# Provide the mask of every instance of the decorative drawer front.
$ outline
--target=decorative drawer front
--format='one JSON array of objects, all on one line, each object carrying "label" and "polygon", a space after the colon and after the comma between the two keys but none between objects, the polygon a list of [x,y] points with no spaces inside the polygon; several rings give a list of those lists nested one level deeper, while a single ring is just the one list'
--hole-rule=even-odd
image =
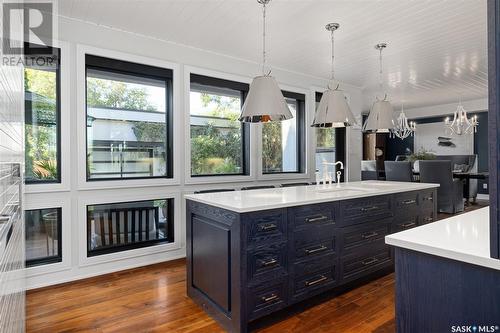
[{"label": "decorative drawer front", "polygon": [[390,234],[390,226],[391,220],[385,220],[377,222],[370,222],[340,229],[340,252],[343,256],[347,252],[362,250],[363,247],[368,246],[374,243],[379,243],[383,244],[385,235]]},{"label": "decorative drawer front", "polygon": [[336,285],[337,281],[336,272],[336,265],[331,265],[331,266],[321,270],[301,276],[295,277],[293,281],[293,285],[291,289],[292,301],[298,301],[302,299],[310,297],[323,291],[331,288]]},{"label": "decorative drawer front", "polygon": [[386,246],[381,246],[367,251],[362,254],[355,253],[349,256],[347,256],[341,259],[341,269],[342,281],[345,282],[359,278],[365,275],[392,264],[391,249]]},{"label": "decorative drawer front", "polygon": [[436,219],[435,213],[434,210],[424,210],[426,211],[422,211],[419,217],[419,225],[424,225],[428,223],[434,222]]},{"label": "decorative drawer front", "polygon": [[284,240],[286,236],[286,232],[287,228],[284,210],[278,209],[279,210],[274,210],[245,214],[242,220],[242,225],[245,225],[247,229],[247,240],[249,245],[257,245],[263,243],[275,242],[277,241]]},{"label": "decorative drawer front", "polygon": [[391,231],[393,233],[398,232],[416,227],[419,223],[419,219],[418,215],[410,215],[410,216],[399,218],[393,223],[393,227]]},{"label": "decorative drawer front", "polygon": [[248,296],[248,302],[247,300],[249,319],[252,320],[267,315],[286,306],[288,302],[287,297],[287,290],[288,286],[286,280],[281,280],[270,282],[267,284],[255,288],[249,289]]},{"label": "decorative drawer front", "polygon": [[326,269],[333,266],[337,266],[338,258],[334,254],[330,253],[324,255],[312,258],[305,258],[302,260],[295,263],[291,266],[291,276],[297,277],[311,274],[318,271]]},{"label": "decorative drawer front", "polygon": [[296,260],[306,259],[313,258],[327,254],[334,254],[336,251],[336,244],[335,237],[324,240],[320,240],[306,243],[299,242],[295,242],[294,249],[293,253]]},{"label": "decorative drawer front", "polygon": [[391,217],[393,216],[391,209],[391,196],[380,196],[376,197],[369,197],[358,199],[342,201],[340,203],[341,219],[338,224],[341,226],[345,226],[360,223],[374,221],[380,219]]},{"label": "decorative drawer front", "polygon": [[421,209],[433,209],[436,203],[437,198],[434,196],[436,195],[435,190],[430,190],[432,191],[421,191],[419,197],[420,205]]},{"label": "decorative drawer front", "polygon": [[274,244],[258,248],[247,253],[247,265],[248,279],[249,283],[253,283],[264,280],[282,277],[287,274],[287,242],[281,242],[283,243]]},{"label": "decorative drawer front", "polygon": [[327,204],[305,205],[307,206],[296,207],[289,209],[289,214],[292,225],[295,230],[300,229],[302,230],[305,229],[315,228],[327,225],[331,225],[335,224],[335,203],[327,203]]},{"label": "decorative drawer front", "polygon": [[412,211],[413,212],[418,210],[419,204],[419,192],[409,192],[407,193],[398,193],[394,195],[394,201],[395,209],[403,213],[408,213],[406,212]]}]

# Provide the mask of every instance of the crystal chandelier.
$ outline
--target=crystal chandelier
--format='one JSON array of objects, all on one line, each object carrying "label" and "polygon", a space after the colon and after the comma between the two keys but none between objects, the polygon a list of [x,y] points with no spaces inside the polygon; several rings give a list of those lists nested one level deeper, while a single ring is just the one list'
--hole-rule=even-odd
[{"label": "crystal chandelier", "polygon": [[416,125],[414,121],[408,121],[406,114],[405,116],[403,105],[402,106],[401,111],[396,121],[392,120],[394,126],[391,130],[390,135],[393,138],[398,138],[402,140],[406,139],[407,137],[412,136],[416,130]]},{"label": "crystal chandelier", "polygon": [[478,120],[477,115],[473,116],[469,119],[467,113],[462,104],[460,98],[458,106],[454,113],[452,122],[449,117],[446,117],[445,122],[445,132],[451,135],[455,134],[457,135],[472,134],[477,132]]}]

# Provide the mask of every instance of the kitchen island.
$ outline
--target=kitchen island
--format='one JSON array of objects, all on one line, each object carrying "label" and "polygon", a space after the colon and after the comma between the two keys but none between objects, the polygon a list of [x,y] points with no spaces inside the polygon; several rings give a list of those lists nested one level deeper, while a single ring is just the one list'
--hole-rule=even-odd
[{"label": "kitchen island", "polygon": [[291,305],[305,300],[324,292],[347,288],[371,277],[390,272],[393,268],[393,252],[384,242],[384,237],[388,234],[431,222],[436,219],[436,195],[437,184],[365,181],[328,185],[316,185],[244,191],[237,191],[186,195],[187,245],[187,294],[227,330],[233,332],[246,332],[251,322]]}]

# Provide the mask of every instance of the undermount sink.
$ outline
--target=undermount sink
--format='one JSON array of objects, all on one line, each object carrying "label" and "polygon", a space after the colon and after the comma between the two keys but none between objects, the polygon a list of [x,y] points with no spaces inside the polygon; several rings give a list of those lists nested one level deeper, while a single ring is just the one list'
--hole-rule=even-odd
[{"label": "undermount sink", "polygon": [[316,192],[323,193],[333,193],[337,192],[347,196],[349,195],[353,195],[365,192],[367,191],[365,189],[350,187],[337,187],[333,186],[335,187],[321,188],[317,189]]}]

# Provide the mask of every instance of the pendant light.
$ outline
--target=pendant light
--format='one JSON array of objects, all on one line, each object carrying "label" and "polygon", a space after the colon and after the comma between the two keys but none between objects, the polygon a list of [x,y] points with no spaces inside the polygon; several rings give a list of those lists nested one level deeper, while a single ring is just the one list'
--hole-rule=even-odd
[{"label": "pendant light", "polygon": [[353,115],[342,91],[338,89],[340,85],[335,81],[334,62],[334,33],[339,27],[339,23],[331,23],[326,25],[325,29],[331,33],[331,44],[332,48],[331,65],[331,79],[328,85],[328,89],[324,91],[316,112],[312,125],[312,127],[341,127],[350,126],[356,123],[355,119]]},{"label": "pendant light", "polygon": [[477,132],[477,127],[479,123],[477,117],[477,115],[473,116],[469,119],[466,111],[462,104],[461,97],[457,108],[454,113],[452,122],[448,116],[445,120],[445,129],[446,133],[460,135],[468,134],[472,134]]},{"label": "pendant light", "polygon": [[373,104],[367,119],[363,127],[363,131],[367,132],[378,133],[388,133],[394,127],[393,122],[393,109],[391,103],[388,101],[386,92],[384,93],[383,85],[382,55],[382,51],[387,47],[387,43],[380,43],[374,46],[379,52],[379,81],[380,89],[384,94],[384,97],[381,101],[378,96]]},{"label": "pendant light", "polygon": [[273,121],[280,121],[294,118],[275,79],[270,75],[271,71],[266,72],[266,6],[271,0],[257,0],[257,2],[263,6],[263,33],[262,37],[263,41],[263,46],[262,75],[254,78],[250,86],[247,98],[245,100],[239,120],[242,122],[248,122],[253,123]]},{"label": "pendant light", "polygon": [[408,119],[404,112],[404,108],[402,104],[400,113],[395,123],[393,120],[393,128],[390,135],[393,138],[398,138],[402,140],[406,139],[407,137],[412,136],[416,130],[416,124],[412,121],[408,121]]}]

